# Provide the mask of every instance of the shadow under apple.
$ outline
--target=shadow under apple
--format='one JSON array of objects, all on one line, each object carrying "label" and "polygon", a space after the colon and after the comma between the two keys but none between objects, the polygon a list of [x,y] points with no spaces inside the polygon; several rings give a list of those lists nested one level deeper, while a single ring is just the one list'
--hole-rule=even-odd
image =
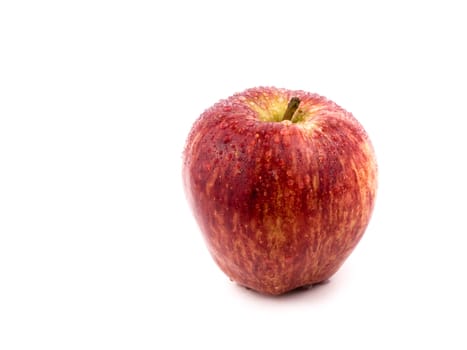
[{"label": "shadow under apple", "polygon": [[329,279],[315,284],[299,287],[283,294],[275,296],[261,293],[233,282],[231,282],[233,289],[237,292],[242,294],[247,297],[262,300],[284,302],[304,300],[318,300],[327,299],[336,294],[338,290],[342,288],[344,282],[347,278],[345,277],[346,273],[346,269],[337,273]]}]

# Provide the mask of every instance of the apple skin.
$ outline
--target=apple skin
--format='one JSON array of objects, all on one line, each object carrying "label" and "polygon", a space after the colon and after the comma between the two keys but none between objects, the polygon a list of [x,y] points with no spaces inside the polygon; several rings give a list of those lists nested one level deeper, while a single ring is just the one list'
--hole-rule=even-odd
[{"label": "apple skin", "polygon": [[[188,137],[183,156],[183,180],[187,198],[213,258],[223,272],[239,284],[264,294],[278,295],[300,287],[312,285],[329,279],[340,267],[360,240],[369,222],[374,205],[377,185],[377,167],[373,147],[365,130],[351,114],[333,102],[316,94],[269,87],[257,87],[234,95],[217,103],[202,114],[194,124]],[[300,104],[292,120],[281,120],[292,97],[299,97]]]}]

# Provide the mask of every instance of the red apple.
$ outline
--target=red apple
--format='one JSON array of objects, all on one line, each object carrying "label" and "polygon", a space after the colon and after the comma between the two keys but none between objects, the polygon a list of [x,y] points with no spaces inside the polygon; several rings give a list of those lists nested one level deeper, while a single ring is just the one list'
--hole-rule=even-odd
[{"label": "red apple", "polygon": [[262,293],[276,295],[298,288],[327,280],[336,272],[358,243],[367,227],[374,205],[377,182],[377,168],[373,147],[364,129],[352,115],[333,102],[317,94],[269,87],[260,87],[247,90],[220,101],[204,112],[194,124],[187,140],[183,158],[183,180],[188,200],[213,258],[220,268],[233,280],[239,284]]}]

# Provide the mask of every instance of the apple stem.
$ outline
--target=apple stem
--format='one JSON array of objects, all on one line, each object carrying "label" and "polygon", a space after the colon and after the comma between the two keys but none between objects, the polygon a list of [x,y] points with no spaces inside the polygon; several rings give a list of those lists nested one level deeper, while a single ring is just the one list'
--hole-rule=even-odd
[{"label": "apple stem", "polygon": [[292,97],[289,101],[287,108],[285,112],[282,120],[289,120],[293,121],[293,118],[294,114],[298,108],[301,101],[300,100],[298,97]]}]

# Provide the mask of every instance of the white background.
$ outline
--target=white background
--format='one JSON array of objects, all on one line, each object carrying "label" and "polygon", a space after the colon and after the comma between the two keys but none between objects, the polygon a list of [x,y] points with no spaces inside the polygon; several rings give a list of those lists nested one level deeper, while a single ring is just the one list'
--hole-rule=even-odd
[{"label": "white background", "polygon": [[[467,52],[467,26],[465,4],[461,1],[341,1],[85,1],[1,1],[0,5],[0,349],[224,349],[311,348],[328,349],[357,348],[400,349],[423,348],[466,349],[466,200]],[[182,147],[192,123],[205,108],[237,91],[262,84],[306,90],[327,96],[353,113],[370,133],[379,159],[380,183],[377,204],[370,226],[357,249],[327,285],[277,298],[265,297],[236,286],[223,275],[211,259],[185,201],[180,175]]]}]

